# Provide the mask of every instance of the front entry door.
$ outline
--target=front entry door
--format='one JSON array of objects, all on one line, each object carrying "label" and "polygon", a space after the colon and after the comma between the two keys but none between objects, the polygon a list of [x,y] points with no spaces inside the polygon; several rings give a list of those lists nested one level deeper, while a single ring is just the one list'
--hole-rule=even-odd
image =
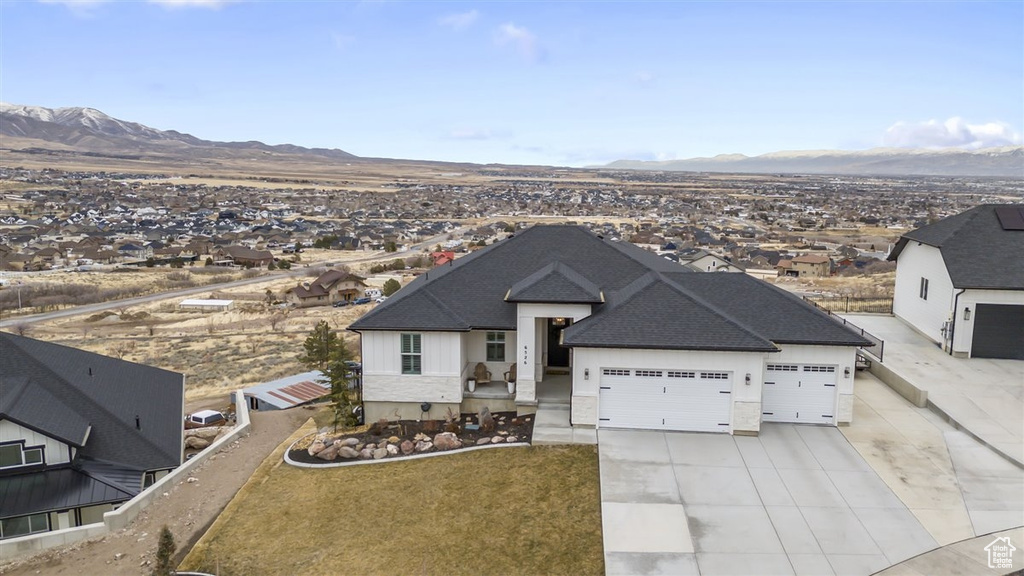
[{"label": "front entry door", "polygon": [[561,331],[572,323],[571,319],[565,318],[562,324],[556,323],[555,319],[548,319],[548,343],[547,350],[549,367],[569,367],[569,348],[565,347],[560,344],[561,340]]}]

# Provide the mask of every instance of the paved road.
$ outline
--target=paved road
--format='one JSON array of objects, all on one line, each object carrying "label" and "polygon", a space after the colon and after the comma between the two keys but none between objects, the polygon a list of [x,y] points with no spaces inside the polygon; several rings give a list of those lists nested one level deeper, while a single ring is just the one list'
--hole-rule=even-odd
[{"label": "paved road", "polygon": [[[305,275],[309,267],[304,267],[267,275],[230,282],[158,293],[132,298],[86,305],[45,313],[22,316],[0,320],[0,328],[31,324],[85,314],[92,314],[106,310],[143,304],[166,299],[183,297],[207,292],[260,283],[283,278]],[[365,257],[343,262],[343,264],[365,263],[381,261],[390,261],[416,251],[431,247],[444,240],[451,234],[460,234],[469,227],[463,227],[452,232],[435,236],[411,246],[408,250],[400,252],[376,253]],[[324,265],[320,262],[312,262],[309,266]]]}]

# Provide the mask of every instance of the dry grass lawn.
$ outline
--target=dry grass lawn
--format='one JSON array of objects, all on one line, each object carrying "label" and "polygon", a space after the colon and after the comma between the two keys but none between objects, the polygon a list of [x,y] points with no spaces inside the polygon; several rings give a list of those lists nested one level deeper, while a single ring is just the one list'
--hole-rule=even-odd
[{"label": "dry grass lawn", "polygon": [[597,451],[594,445],[493,449],[433,458],[316,470],[280,465],[280,451],[266,461],[181,565],[180,570],[197,570],[224,575],[299,574],[529,574],[604,574]]}]

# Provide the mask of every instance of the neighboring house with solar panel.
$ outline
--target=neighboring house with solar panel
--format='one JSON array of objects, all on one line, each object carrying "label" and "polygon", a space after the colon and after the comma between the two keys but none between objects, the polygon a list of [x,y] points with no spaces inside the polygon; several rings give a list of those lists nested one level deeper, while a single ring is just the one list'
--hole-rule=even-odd
[{"label": "neighboring house with solar panel", "polygon": [[184,375],[8,333],[0,333],[0,539],[8,538],[102,522],[103,514],[126,502],[182,463],[183,445]]},{"label": "neighboring house with solar panel", "polygon": [[243,394],[251,410],[261,411],[286,409],[316,401],[330,394],[331,388],[322,372],[316,370],[283,378],[243,389]]},{"label": "neighboring house with solar panel", "polygon": [[532,413],[540,402],[551,402],[568,409],[572,426],[704,431],[757,435],[762,420],[836,425],[852,421],[854,367],[857,349],[871,343],[792,294],[744,274],[702,274],[626,242],[610,241],[576,226],[537,226],[424,274],[349,327],[361,335],[364,410],[367,422],[383,418],[443,418],[447,410],[475,411],[485,404],[491,409]]},{"label": "neighboring house with solar panel", "polygon": [[1012,359],[1024,360],[1024,204],[981,205],[904,234],[887,259],[897,263],[893,314],[955,356]]}]

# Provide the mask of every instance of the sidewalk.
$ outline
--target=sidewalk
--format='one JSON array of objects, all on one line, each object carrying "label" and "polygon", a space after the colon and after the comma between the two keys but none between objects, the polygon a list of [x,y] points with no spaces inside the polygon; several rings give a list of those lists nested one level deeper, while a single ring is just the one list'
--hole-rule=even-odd
[{"label": "sidewalk", "polygon": [[929,407],[944,415],[956,426],[968,432],[1024,470],[1024,362],[1013,360],[955,358],[893,316],[851,314],[842,316],[885,341],[884,365],[919,389],[927,392]]}]

